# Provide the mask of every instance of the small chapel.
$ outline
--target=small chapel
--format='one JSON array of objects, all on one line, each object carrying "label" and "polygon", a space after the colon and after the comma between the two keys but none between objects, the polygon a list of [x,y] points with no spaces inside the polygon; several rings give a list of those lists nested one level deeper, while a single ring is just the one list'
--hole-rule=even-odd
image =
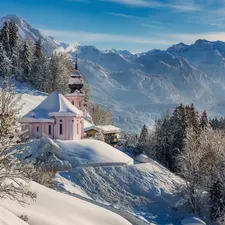
[{"label": "small chapel", "polygon": [[[20,121],[22,125],[22,130],[27,130],[30,138],[37,138],[48,137],[52,139],[69,140],[79,140],[85,138],[90,138],[94,137],[93,130],[95,135],[100,129],[107,138],[110,134],[111,139],[110,140],[120,133],[120,129],[113,126],[106,126],[98,127],[91,123],[90,122],[90,115],[86,111],[84,105],[84,97],[83,87],[84,85],[82,75],[78,68],[77,58],[75,62],[75,67],[73,72],[69,80],[68,86],[70,90],[70,93],[68,93],[64,96],[57,90],[52,93],[42,102],[35,108],[22,117]],[[107,132],[103,131],[107,128]]]}]

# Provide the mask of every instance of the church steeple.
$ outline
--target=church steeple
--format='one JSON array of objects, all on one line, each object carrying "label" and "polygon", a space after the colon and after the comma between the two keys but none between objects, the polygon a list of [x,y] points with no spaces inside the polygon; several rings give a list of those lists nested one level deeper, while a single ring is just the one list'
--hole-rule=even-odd
[{"label": "church steeple", "polygon": [[76,54],[75,66],[75,70],[78,70],[78,64],[77,60],[77,56]]},{"label": "church steeple", "polygon": [[73,72],[69,81],[69,85],[68,85],[70,89],[71,94],[72,93],[77,92],[82,93],[83,83],[82,75],[78,69],[78,61],[76,56],[76,58],[74,68],[74,72]]}]

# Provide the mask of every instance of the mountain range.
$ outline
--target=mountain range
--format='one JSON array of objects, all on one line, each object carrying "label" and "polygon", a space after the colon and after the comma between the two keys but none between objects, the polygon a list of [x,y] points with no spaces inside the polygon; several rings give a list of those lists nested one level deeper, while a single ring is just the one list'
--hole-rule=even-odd
[{"label": "mountain range", "polygon": [[37,41],[41,37],[44,51],[49,55],[55,50],[60,49],[66,51],[74,58],[78,55],[79,61],[79,68],[88,81],[91,87],[92,99],[95,102],[111,109],[114,115],[116,125],[126,130],[136,132],[145,123],[149,125],[165,111],[174,107],[181,102],[187,104],[192,102],[197,105],[199,110],[207,109],[211,116],[224,114],[225,106],[225,43],[221,41],[212,42],[205,40],[197,40],[193,45],[187,45],[180,43],[171,47],[164,51],[160,50],[153,50],[137,54],[133,54],[126,50],[100,50],[93,46],[84,46],[78,45],[73,48],[69,48],[69,45],[55,40],[53,37],[45,37],[39,30],[34,28],[24,20],[15,15],[8,15],[0,19],[0,27],[5,20],[13,20],[17,25],[19,29],[19,35],[21,39],[29,38],[33,41]]}]

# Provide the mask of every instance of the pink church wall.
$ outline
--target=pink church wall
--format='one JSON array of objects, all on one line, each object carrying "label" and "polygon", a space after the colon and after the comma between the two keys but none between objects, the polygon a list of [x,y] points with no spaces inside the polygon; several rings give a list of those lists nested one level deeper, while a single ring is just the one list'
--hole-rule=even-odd
[{"label": "pink church wall", "polygon": [[[84,136],[84,122],[83,117],[57,117],[55,120],[55,124],[53,123],[27,123],[22,124],[22,130],[28,130],[30,138],[37,138],[48,137],[56,139],[65,140],[79,140],[83,138]],[[62,124],[62,134],[60,134],[60,124]],[[51,126],[51,131],[49,134],[49,126]]]},{"label": "pink church wall", "polygon": [[71,95],[67,95],[65,96],[70,102],[70,103],[79,109],[81,109],[82,111],[84,104],[84,95],[73,95],[75,96]]}]

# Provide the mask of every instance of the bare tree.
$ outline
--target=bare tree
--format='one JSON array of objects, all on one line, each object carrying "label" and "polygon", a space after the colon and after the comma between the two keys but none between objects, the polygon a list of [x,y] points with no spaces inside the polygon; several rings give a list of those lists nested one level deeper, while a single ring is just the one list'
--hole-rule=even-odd
[{"label": "bare tree", "polygon": [[20,138],[20,133],[16,128],[16,116],[19,111],[19,96],[15,95],[15,89],[8,81],[4,81],[0,93],[0,198],[8,198],[16,200],[22,204],[26,202],[26,197],[35,198],[35,194],[30,191],[28,181],[29,178],[28,173],[31,167],[29,164],[23,164],[18,160],[17,156],[23,152],[23,149],[16,149],[16,145]]},{"label": "bare tree", "polygon": [[92,117],[93,123],[96,125],[108,125],[113,124],[112,113],[113,112],[104,109],[98,105],[91,103],[89,103],[87,109],[87,110],[90,114]]},{"label": "bare tree", "polygon": [[[209,193],[210,189],[215,182],[219,179],[223,181],[223,185],[225,185],[224,181],[225,167],[225,133],[222,131],[215,131],[211,129],[203,130],[199,136],[194,132],[192,128],[188,128],[186,136],[184,149],[181,153],[179,158],[179,162],[181,167],[181,176],[185,179],[186,183],[183,192],[185,198],[189,204],[191,211],[198,213],[205,211],[209,211],[210,206],[210,198]],[[208,208],[202,206],[203,201],[209,204],[204,204],[204,206],[209,206]]]},{"label": "bare tree", "polygon": [[94,139],[104,142],[105,142],[105,139],[103,131],[99,129],[99,131],[95,134]]}]

